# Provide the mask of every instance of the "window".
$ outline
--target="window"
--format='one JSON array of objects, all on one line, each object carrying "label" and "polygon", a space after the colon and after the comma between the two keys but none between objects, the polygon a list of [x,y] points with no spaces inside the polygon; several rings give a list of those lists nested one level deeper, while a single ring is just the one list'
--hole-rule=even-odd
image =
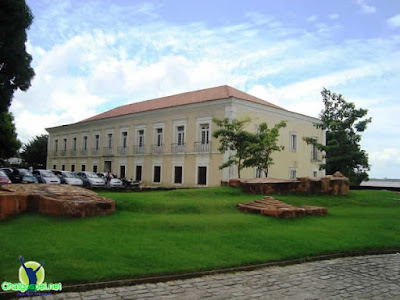
[{"label": "window", "polygon": [[65,165],[63,163],[62,167],[62,171],[65,171]]},{"label": "window", "polygon": [[96,173],[98,172],[98,166],[97,165],[93,165],[93,172]]},{"label": "window", "polygon": [[96,134],[98,135],[95,135],[95,150],[99,150],[100,146],[100,135]]},{"label": "window", "polygon": [[127,144],[128,132],[125,131],[121,133],[122,137],[122,139],[121,144],[122,148],[127,148]]},{"label": "window", "polygon": [[142,179],[142,167],[141,165],[137,165],[136,168],[136,176],[135,180],[137,181],[141,181]]},{"label": "window", "polygon": [[75,164],[71,164],[71,172],[75,172]]},{"label": "window", "polygon": [[83,150],[87,150],[88,144],[88,138],[89,137],[85,136],[83,138],[83,147],[82,148]]},{"label": "window", "polygon": [[81,165],[81,170],[82,172],[86,171],[86,165],[84,164]]},{"label": "window", "polygon": [[255,178],[261,178],[263,173],[263,170],[262,169],[257,167],[255,171]]},{"label": "window", "polygon": [[207,167],[198,167],[198,177],[197,184],[200,185],[206,185],[207,183]]},{"label": "window", "polygon": [[174,184],[182,184],[183,170],[182,166],[175,166],[174,171]]},{"label": "window", "polygon": [[66,151],[67,149],[67,139],[65,139],[67,138],[63,139],[63,150]]},{"label": "window", "polygon": [[54,150],[57,151],[58,151],[58,140],[55,140],[54,143]]},{"label": "window", "polygon": [[313,171],[313,176],[314,178],[318,177],[318,171],[313,170],[315,171]]},{"label": "window", "polygon": [[[318,150],[315,144],[311,144],[311,160],[314,161],[318,161],[319,159],[318,154]],[[313,139],[316,143],[317,142],[317,138],[315,137],[313,137]]]},{"label": "window", "polygon": [[161,183],[161,166],[154,166],[154,173],[153,182],[156,183]]},{"label": "window", "polygon": [[113,134],[112,133],[108,133],[107,136],[107,143],[106,147],[111,148],[112,148],[112,138]]},{"label": "window", "polygon": [[72,140],[72,150],[76,150],[77,148],[77,139],[75,136]]},{"label": "window", "polygon": [[53,169],[56,170],[57,168],[57,166],[55,165],[53,165]]},{"label": "window", "polygon": [[293,168],[289,168],[289,179],[293,180],[297,178],[297,169]]},{"label": "window", "polygon": [[144,138],[146,137],[144,136],[145,132],[144,129],[140,129],[142,130],[138,130],[138,138],[137,143],[139,147],[143,147],[145,142]]},{"label": "window", "polygon": [[185,143],[185,127],[183,126],[177,126],[176,129],[177,133],[176,137],[177,135],[177,145],[184,145]]},{"label": "window", "polygon": [[200,127],[200,138],[201,144],[208,144],[209,142],[209,125],[208,123],[206,124],[201,124]]},{"label": "window", "polygon": [[125,178],[126,177],[125,170],[125,165],[121,165],[120,168],[120,178]]},{"label": "window", "polygon": [[163,129],[161,128],[157,128],[156,131],[156,141],[155,141],[157,146],[162,146],[163,142]]},{"label": "window", "polygon": [[293,133],[290,133],[290,151],[295,152],[297,151],[297,134]]}]

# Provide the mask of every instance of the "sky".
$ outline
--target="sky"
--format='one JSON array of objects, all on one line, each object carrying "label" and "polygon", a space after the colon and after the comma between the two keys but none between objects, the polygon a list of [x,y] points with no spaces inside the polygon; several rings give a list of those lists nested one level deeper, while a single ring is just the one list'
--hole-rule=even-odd
[{"label": "sky", "polygon": [[318,117],[323,107],[321,92],[323,87],[340,94],[349,102],[353,102],[359,107],[368,109],[372,122],[362,136],[361,147],[367,151],[371,167],[370,178],[400,178],[400,0],[339,0],[331,1],[309,0],[240,0],[186,1],[176,0],[154,1],[116,0],[25,0],[35,16],[28,33],[27,50],[33,57],[32,65],[36,75],[28,92],[15,92],[11,108],[14,115],[19,139],[25,143],[40,134],[46,133],[45,128],[72,123],[121,105],[226,84],[295,112]]}]

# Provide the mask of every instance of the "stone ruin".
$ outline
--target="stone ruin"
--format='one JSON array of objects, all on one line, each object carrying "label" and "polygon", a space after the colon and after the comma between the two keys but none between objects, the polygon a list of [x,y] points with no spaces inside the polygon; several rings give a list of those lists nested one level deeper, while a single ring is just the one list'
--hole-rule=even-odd
[{"label": "stone ruin", "polygon": [[27,211],[39,211],[40,213],[57,216],[74,217],[86,217],[109,214],[115,211],[115,203],[113,200],[103,197],[92,191],[83,188],[66,185],[32,184],[9,184],[0,186],[0,220]]},{"label": "stone ruin", "polygon": [[327,209],[324,207],[310,206],[302,206],[298,207],[287,204],[281,201],[277,200],[269,196],[264,197],[264,198],[250,202],[237,204],[237,207],[244,212],[256,213],[267,216],[271,216],[277,218],[292,218],[304,216],[325,216],[327,213]]},{"label": "stone ruin", "polygon": [[350,187],[348,178],[344,177],[340,172],[336,172],[334,175],[330,175],[318,178],[302,177],[293,180],[289,180],[269,178],[241,179],[230,179],[229,182],[223,183],[221,185],[228,185],[232,187],[239,187],[244,191],[253,194],[284,194],[293,193],[316,194],[344,195],[348,195]]}]

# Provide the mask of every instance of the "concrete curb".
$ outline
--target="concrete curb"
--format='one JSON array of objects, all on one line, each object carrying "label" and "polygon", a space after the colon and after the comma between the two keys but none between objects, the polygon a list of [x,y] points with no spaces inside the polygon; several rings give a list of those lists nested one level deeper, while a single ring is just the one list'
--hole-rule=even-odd
[{"label": "concrete curb", "polygon": [[[189,273],[173,274],[138,278],[109,281],[70,285],[63,285],[62,292],[81,292],[98,289],[135,285],[149,283],[165,282],[175,280],[181,280],[210,275],[241,272],[244,271],[251,271],[263,268],[281,266],[285,266],[318,261],[349,257],[359,256],[376,255],[400,253],[400,248],[395,248],[391,249],[375,250],[336,253],[323,255],[313,256],[302,258],[289,260],[269,262],[265,263],[248,265],[219,269]],[[16,297],[16,292],[0,292],[0,299],[11,299]]]}]

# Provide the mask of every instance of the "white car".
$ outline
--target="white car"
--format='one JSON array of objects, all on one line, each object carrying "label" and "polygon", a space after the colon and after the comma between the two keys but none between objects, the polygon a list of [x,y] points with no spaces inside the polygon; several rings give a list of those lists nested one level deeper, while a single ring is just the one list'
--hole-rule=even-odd
[{"label": "white car", "polygon": [[82,179],[84,188],[85,187],[92,187],[90,188],[99,187],[103,187],[105,186],[105,182],[100,178],[95,174],[97,173],[84,171],[82,172],[80,172],[76,173],[79,178]]},{"label": "white car", "polygon": [[33,175],[38,179],[39,183],[52,184],[59,184],[61,183],[59,178],[52,172],[50,170],[38,169],[37,170],[33,170]]},{"label": "white car", "polygon": [[[113,188],[122,188],[124,187],[123,182],[119,179],[115,177],[111,174],[110,173],[111,179],[108,187]],[[105,184],[107,184],[107,172],[99,172],[101,173],[97,173],[97,174],[100,178],[104,180]]]},{"label": "white car", "polygon": [[52,170],[53,173],[59,178],[60,178],[62,184],[65,184],[77,186],[83,186],[83,181],[75,174],[69,171]]}]

